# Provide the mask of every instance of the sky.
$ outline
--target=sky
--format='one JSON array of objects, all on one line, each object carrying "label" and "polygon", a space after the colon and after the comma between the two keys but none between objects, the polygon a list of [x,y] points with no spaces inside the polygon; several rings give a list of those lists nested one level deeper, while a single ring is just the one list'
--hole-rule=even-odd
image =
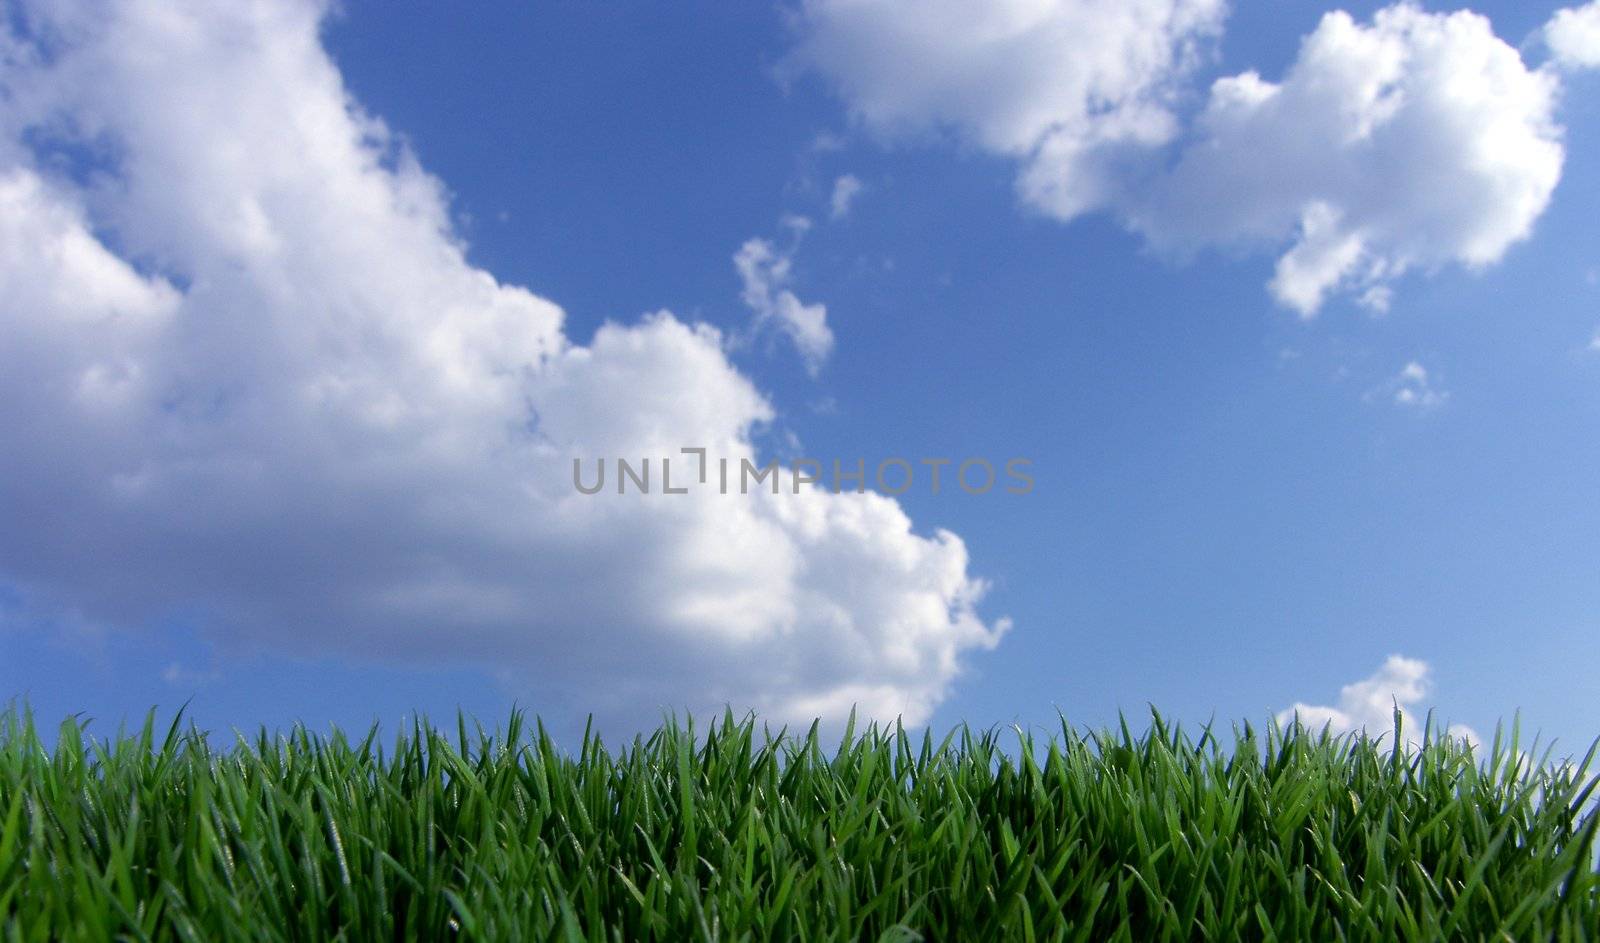
[{"label": "sky", "polygon": [[[776,725],[863,716],[921,726],[1104,724],[1156,708],[1189,724],[1294,716],[1346,730],[1387,726],[1395,704],[1482,739],[1510,719],[1579,753],[1600,731],[1600,239],[1600,2],[1326,6],[1248,0],[1009,0],[993,3],[790,0],[776,4],[481,4],[464,17],[418,3],[0,1],[0,691],[51,721],[82,713],[104,728],[182,706],[205,728],[395,724],[415,712],[496,720],[517,704],[573,731],[590,715],[609,736],[649,728],[667,711],[753,710]],[[717,460],[779,465],[780,493],[717,488]],[[655,487],[618,490],[618,462],[649,459]],[[832,464],[865,470],[867,494],[830,482]],[[611,474],[597,495],[578,489],[603,463]]]}]

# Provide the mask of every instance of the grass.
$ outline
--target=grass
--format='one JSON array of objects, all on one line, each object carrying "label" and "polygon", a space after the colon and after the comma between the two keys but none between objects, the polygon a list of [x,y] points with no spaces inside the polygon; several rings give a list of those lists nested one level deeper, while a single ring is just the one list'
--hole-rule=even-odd
[{"label": "grass", "polygon": [[48,749],[26,710],[0,714],[0,927],[4,940],[635,940],[1600,939],[1600,879],[1592,852],[1597,824],[1587,767],[1524,761],[1514,734],[1475,757],[1462,743],[1426,734],[1421,748],[1395,752],[1368,738],[1332,738],[1292,727],[1192,736],[1154,717],[1148,732],[1080,733],[1066,724],[1051,738],[959,729],[941,741],[892,729],[849,733],[831,750],[816,735],[776,738],[730,716],[700,732],[670,724],[614,753],[590,736],[572,756],[520,715],[492,733],[461,722],[448,734],[421,724],[395,738],[260,734],[222,748],[179,723],[99,741],[70,719]]}]

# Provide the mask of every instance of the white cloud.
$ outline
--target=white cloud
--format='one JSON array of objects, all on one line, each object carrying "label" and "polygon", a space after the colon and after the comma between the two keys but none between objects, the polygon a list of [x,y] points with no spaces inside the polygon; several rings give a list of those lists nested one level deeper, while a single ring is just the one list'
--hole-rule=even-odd
[{"label": "white cloud", "polygon": [[1065,220],[1113,201],[1122,185],[1119,170],[1173,138],[1179,128],[1171,108],[1175,82],[1197,62],[1202,45],[1219,31],[1226,7],[1222,0],[1006,0],[976,4],[950,0],[913,4],[889,0],[805,0],[799,12],[800,45],[790,62],[790,70],[816,69],[840,92],[855,119],[883,138],[906,138],[946,130],[984,150],[1021,161],[1018,192],[1027,204]]},{"label": "white cloud", "polygon": [[1438,388],[1436,381],[1422,364],[1416,361],[1410,361],[1392,378],[1369,395],[1369,399],[1380,396],[1390,399],[1395,405],[1420,411],[1428,411],[1443,405],[1449,399],[1449,393]]},{"label": "white cloud", "polygon": [[1566,69],[1600,68],[1600,0],[1593,0],[1582,7],[1560,9],[1543,27],[1543,37],[1557,66]]},{"label": "white cloud", "polygon": [[843,174],[836,179],[830,196],[830,217],[835,220],[847,217],[856,199],[863,191],[865,187],[862,181],[853,174]]},{"label": "white cloud", "polygon": [[[1417,716],[1416,709],[1429,694],[1429,665],[1424,661],[1397,655],[1390,655],[1380,668],[1368,678],[1343,686],[1336,705],[1316,705],[1297,703],[1278,713],[1277,720],[1284,725],[1297,720],[1308,729],[1319,731],[1325,727],[1337,734],[1364,732],[1371,737],[1386,735],[1392,743],[1395,709],[1402,715],[1402,730],[1409,746],[1415,747],[1420,741],[1422,719]],[[1481,745],[1481,738],[1469,726],[1451,725],[1445,731],[1452,736],[1466,739],[1475,746]]]},{"label": "white cloud", "polygon": [[[1019,162],[1018,189],[1025,203],[1064,220],[1099,208],[1113,213],[1159,248],[1184,255],[1207,246],[1244,247],[1280,255],[1269,289],[1278,302],[1310,318],[1332,294],[1346,292],[1375,311],[1388,308],[1394,280],[1408,271],[1490,265],[1530,232],[1561,175],[1561,129],[1554,118],[1560,80],[1552,70],[1530,70],[1515,49],[1495,36],[1487,19],[1471,12],[1429,13],[1405,2],[1379,11],[1365,24],[1340,11],[1323,17],[1280,82],[1249,71],[1217,80],[1191,130],[1180,135],[1184,83],[1221,27],[1225,11],[1221,0],[1134,0],[1117,4],[1072,0],[1022,0],[973,6],[954,2],[908,5],[886,0],[808,0],[799,17],[802,35],[792,63],[820,71],[836,87],[856,119],[886,138],[949,128],[967,143]],[[1593,4],[1551,24],[1570,55],[1588,54],[1578,26],[1592,16]]]},{"label": "white cloud", "polygon": [[[896,502],[876,495],[578,495],[571,482],[572,458],[658,457],[694,445],[735,460],[753,455],[749,432],[773,413],[760,392],[726,361],[718,332],[662,314],[602,328],[586,346],[566,337],[559,307],[468,264],[439,185],[375,119],[356,108],[318,37],[324,4],[280,0],[228,3],[23,4],[34,35],[52,37],[48,56],[6,29],[0,96],[0,402],[0,587],[25,611],[71,610],[98,624],[135,627],[178,614],[202,621],[221,648],[425,661],[456,659],[495,667],[533,706],[590,708],[612,723],[650,722],[658,705],[755,707],[786,721],[860,701],[868,714],[925,719],[960,671],[965,653],[994,646],[1006,624],[984,624],[974,609],[984,585],[968,575],[966,548],[952,533],[918,536]],[[94,174],[60,174],[58,157],[90,154]]]},{"label": "white cloud", "polygon": [[805,304],[790,289],[794,252],[800,236],[809,226],[809,221],[802,218],[792,218],[786,222],[796,237],[787,249],[780,249],[767,239],[753,238],[746,241],[732,258],[742,282],[741,298],[753,314],[757,332],[772,325],[789,338],[799,352],[808,372],[815,377],[832,351],[834,338],[826,320],[826,306],[820,303]]},{"label": "white cloud", "polygon": [[1268,82],[1252,71],[1218,80],[1174,171],[1127,210],[1132,224],[1158,245],[1187,249],[1209,244],[1288,245],[1269,287],[1278,301],[1309,318],[1333,292],[1348,291],[1380,310],[1388,304],[1388,284],[1403,272],[1458,263],[1474,269],[1494,262],[1530,232],[1560,177],[1563,158],[1560,130],[1553,117],[1559,83],[1550,73],[1528,69],[1516,50],[1495,36],[1487,19],[1471,12],[1437,14],[1400,4],[1380,11],[1365,25],[1338,11],[1324,16],[1281,82]]}]

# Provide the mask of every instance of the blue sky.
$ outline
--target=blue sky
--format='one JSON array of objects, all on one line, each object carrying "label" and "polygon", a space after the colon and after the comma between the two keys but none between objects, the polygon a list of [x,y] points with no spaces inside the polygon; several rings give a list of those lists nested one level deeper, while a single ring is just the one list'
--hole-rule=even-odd
[{"label": "blue sky", "polygon": [[[1266,717],[1291,707],[1351,727],[1394,698],[1484,733],[1520,709],[1526,725],[1575,746],[1600,733],[1600,507],[1592,497],[1600,460],[1600,301],[1600,5],[1552,21],[1559,4],[1476,4],[1492,28],[1449,7],[1330,6],[1142,0],[1126,23],[1077,3],[996,5],[1006,16],[904,22],[907,8],[873,4],[503,5],[448,21],[417,5],[274,5],[10,4],[1,88],[0,198],[11,222],[0,245],[0,450],[0,694],[25,697],[47,719],[82,710],[106,723],[186,702],[205,726],[392,721],[413,710],[498,717],[515,702],[568,723],[591,710],[620,732],[674,705],[727,701],[786,719],[851,704],[932,723],[1103,723],[1152,703],[1185,720]],[[670,445],[711,445],[770,458],[1031,458],[1036,488],[1025,496],[911,489],[892,505],[818,495],[801,510],[710,494],[662,512],[663,495],[575,500],[565,471],[572,456],[657,455]],[[794,304],[753,311],[734,256],[754,239],[779,263],[759,287]],[[828,344],[785,318],[823,304]],[[844,212],[833,211],[840,178],[860,183]]]}]

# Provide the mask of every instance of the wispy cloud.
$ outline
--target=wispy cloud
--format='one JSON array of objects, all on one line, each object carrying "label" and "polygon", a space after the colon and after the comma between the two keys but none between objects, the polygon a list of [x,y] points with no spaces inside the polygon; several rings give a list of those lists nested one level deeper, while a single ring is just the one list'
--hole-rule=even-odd
[{"label": "wispy cloud", "polygon": [[734,256],[733,261],[742,283],[741,299],[754,315],[756,333],[770,327],[775,328],[789,339],[800,354],[809,374],[817,376],[833,349],[834,337],[827,323],[827,310],[824,304],[802,302],[791,289],[794,254],[810,222],[803,217],[791,217],[785,223],[793,235],[787,247],[781,248],[766,238],[753,238],[745,242]]},{"label": "wispy cloud", "polygon": [[865,189],[864,183],[855,175],[846,173],[835,179],[830,198],[830,219],[839,220],[848,216],[856,200]]},{"label": "wispy cloud", "polygon": [[1441,406],[1449,399],[1449,393],[1439,389],[1426,368],[1416,360],[1406,364],[1389,382],[1377,392],[1387,396],[1398,406],[1423,411],[1431,410]]}]

